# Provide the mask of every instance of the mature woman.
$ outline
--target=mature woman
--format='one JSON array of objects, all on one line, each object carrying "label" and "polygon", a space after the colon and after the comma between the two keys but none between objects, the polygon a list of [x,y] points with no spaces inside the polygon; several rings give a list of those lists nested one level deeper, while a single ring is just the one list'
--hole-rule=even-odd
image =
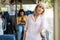
[{"label": "mature woman", "polygon": [[45,20],[43,16],[45,9],[44,11],[44,6],[42,4],[38,4],[35,8],[35,10],[34,14],[30,14],[28,17],[28,19],[25,26],[24,32],[24,36],[23,40],[43,40],[41,39],[45,37],[42,32],[45,28]]}]

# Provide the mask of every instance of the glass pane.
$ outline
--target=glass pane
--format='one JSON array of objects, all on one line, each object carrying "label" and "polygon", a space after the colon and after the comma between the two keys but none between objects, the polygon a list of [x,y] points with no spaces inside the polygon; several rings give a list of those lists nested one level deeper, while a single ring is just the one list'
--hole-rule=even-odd
[{"label": "glass pane", "polygon": [[[37,3],[36,0],[29,0],[29,1],[28,0],[21,0],[21,1],[20,0],[0,0],[0,14],[2,13],[4,19],[4,22],[3,22],[4,27],[1,26],[2,25],[2,20],[0,20],[1,23],[0,23],[1,25],[0,25],[2,28],[5,28],[2,30],[2,32],[1,32],[2,34],[0,34],[0,35],[3,35],[3,34],[10,34],[6,36],[8,36],[12,34],[15,37],[15,39],[17,39],[17,40],[22,40],[24,38],[24,30],[26,27],[25,26],[28,19],[30,20],[28,24],[31,25],[29,26],[29,30],[27,30],[28,31],[28,33],[26,33],[26,36],[28,36],[28,37],[26,37],[26,40],[29,39],[29,40],[33,38],[33,40],[39,40],[40,39],[39,37],[41,37],[39,36],[40,34],[36,34],[35,33],[33,34],[33,32],[36,32],[37,31],[36,28],[38,28],[38,27],[36,27],[36,26],[39,26],[39,24],[41,24],[41,21],[40,21],[41,19],[39,19],[39,16],[38,17],[37,20],[34,19],[34,17],[31,17],[31,19],[29,18],[30,13],[32,16],[35,13],[35,8],[37,6],[38,3],[42,3],[44,5],[45,11],[43,16],[45,18],[45,24],[44,24],[45,25],[44,29],[47,29],[42,32],[42,33],[44,36],[41,40],[54,40],[54,37],[53,37],[54,35],[53,34],[54,27],[53,27],[54,25],[53,26],[54,12],[53,12],[53,8],[54,8],[54,0],[37,0]],[[31,19],[33,19],[31,23]],[[34,20],[37,22],[34,22]],[[40,32],[40,29],[39,29],[39,32]],[[33,31],[33,32],[30,32],[30,31]],[[20,13],[20,12],[22,12]],[[0,16],[2,16],[0,15]],[[35,26],[35,25],[37,25]],[[1,17],[0,17],[1,18]],[[33,23],[32,22],[33,22]],[[40,22],[40,23],[39,23]],[[44,23],[44,22],[43,22]],[[32,25],[33,24],[33,25]],[[46,25],[45,24],[46,24]],[[34,26],[33,26],[34,25]],[[32,26],[32,27],[31,27]],[[37,32],[38,33],[38,32]],[[30,34],[31,33],[31,34]],[[29,36],[28,35],[29,35]]]}]

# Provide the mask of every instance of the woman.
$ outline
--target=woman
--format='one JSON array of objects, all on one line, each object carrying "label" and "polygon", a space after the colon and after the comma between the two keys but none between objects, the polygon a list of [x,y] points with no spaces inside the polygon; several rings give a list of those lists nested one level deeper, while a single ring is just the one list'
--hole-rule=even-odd
[{"label": "woman", "polygon": [[27,15],[26,17],[25,13],[23,9],[20,9],[18,15],[17,19],[18,29],[18,40],[21,40],[23,37],[24,27],[27,19]]},{"label": "woman", "polygon": [[25,13],[23,9],[20,9],[18,15],[17,20],[17,24],[25,24],[27,19],[27,15],[26,17]]},{"label": "woman", "polygon": [[38,4],[35,8],[35,13],[28,16],[28,19],[25,26],[24,31],[24,36],[23,40],[43,40],[41,39],[45,37],[42,32],[45,28],[44,29],[45,25],[45,24],[43,16],[45,10],[44,9],[44,8],[42,4]]}]

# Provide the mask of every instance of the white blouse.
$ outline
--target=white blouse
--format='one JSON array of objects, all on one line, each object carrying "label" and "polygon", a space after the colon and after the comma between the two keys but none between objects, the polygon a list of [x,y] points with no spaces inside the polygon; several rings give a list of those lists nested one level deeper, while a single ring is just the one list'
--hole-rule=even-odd
[{"label": "white blouse", "polygon": [[26,35],[26,40],[42,40],[41,36],[40,35],[40,31],[41,33],[43,29],[44,31],[45,27],[45,18],[44,20],[43,16],[39,15],[37,19],[35,20],[37,21],[34,21],[35,19],[33,15],[34,14],[32,14],[28,16],[28,18],[27,22],[25,26],[25,29],[23,30],[27,30]]}]

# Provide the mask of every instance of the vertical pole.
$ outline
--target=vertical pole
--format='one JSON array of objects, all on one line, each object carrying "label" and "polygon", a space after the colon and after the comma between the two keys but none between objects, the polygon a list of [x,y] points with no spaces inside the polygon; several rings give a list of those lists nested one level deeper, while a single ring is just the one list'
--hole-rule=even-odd
[{"label": "vertical pole", "polygon": [[22,3],[20,1],[20,9],[22,9]]},{"label": "vertical pole", "polygon": [[15,0],[15,10],[16,8],[15,13],[15,18],[16,22],[15,25],[16,30],[16,34],[15,37],[16,35],[16,40],[17,40],[17,19],[16,21],[17,16],[17,0]]},{"label": "vertical pole", "polygon": [[55,37],[54,35],[55,40],[59,40],[60,36],[59,38],[60,34],[59,36],[60,29],[59,26],[60,28],[59,24],[60,26],[59,21],[59,0],[54,0],[54,5],[55,3],[54,8],[54,31]]},{"label": "vertical pole", "polygon": [[36,0],[36,4],[38,4],[38,0]]},{"label": "vertical pole", "polygon": [[0,1],[0,13],[1,11],[1,0]]}]

